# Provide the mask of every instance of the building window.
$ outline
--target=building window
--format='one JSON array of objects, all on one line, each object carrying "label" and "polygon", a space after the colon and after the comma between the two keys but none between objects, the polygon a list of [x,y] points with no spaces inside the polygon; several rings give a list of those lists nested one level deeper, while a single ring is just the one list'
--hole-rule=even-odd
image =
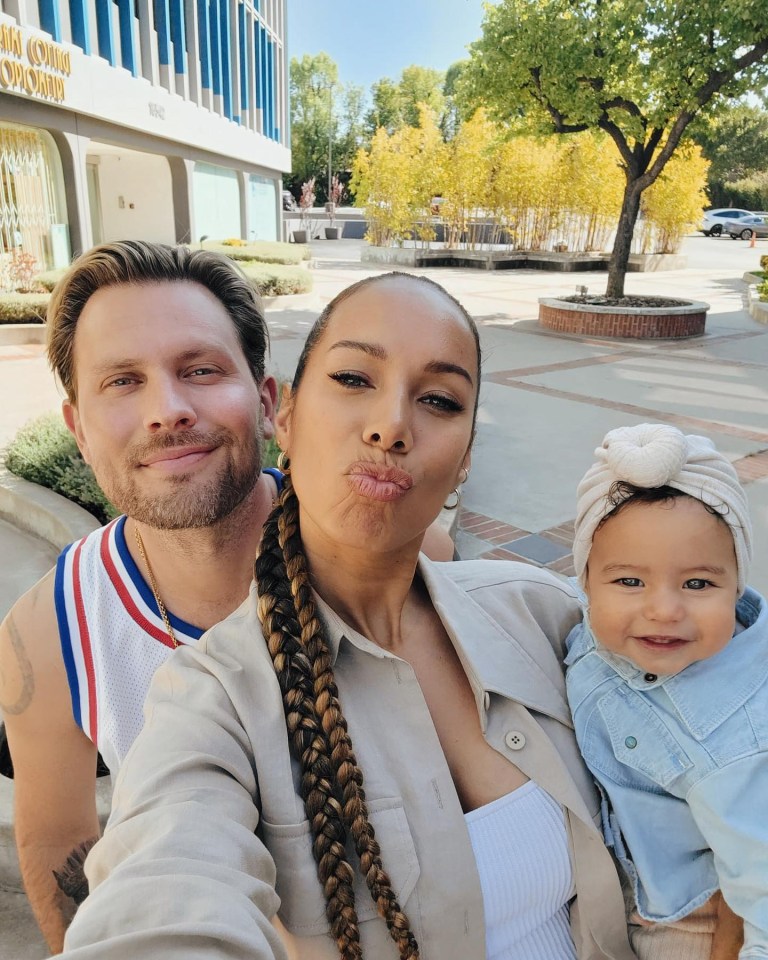
[{"label": "building window", "polygon": [[64,265],[68,260],[68,249],[63,252],[59,249],[63,243],[67,246],[66,225],[62,223],[64,205],[60,198],[63,194],[60,161],[54,143],[48,134],[28,128],[0,124],[0,245],[3,262],[17,249],[33,255],[43,271],[64,257]]}]

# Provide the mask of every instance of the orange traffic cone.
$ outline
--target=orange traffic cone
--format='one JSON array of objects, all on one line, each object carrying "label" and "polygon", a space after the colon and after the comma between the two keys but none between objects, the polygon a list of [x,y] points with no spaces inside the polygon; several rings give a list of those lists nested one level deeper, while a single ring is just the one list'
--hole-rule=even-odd
[{"label": "orange traffic cone", "polygon": [[750,248],[755,248],[756,246],[756,231],[753,230],[751,233],[750,244]]}]

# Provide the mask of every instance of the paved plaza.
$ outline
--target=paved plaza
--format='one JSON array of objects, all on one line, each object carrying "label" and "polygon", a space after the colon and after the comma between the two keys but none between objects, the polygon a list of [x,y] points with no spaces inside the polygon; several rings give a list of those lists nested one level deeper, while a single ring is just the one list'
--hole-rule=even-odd
[{"label": "paved plaza", "polygon": [[[464,491],[456,543],[462,557],[500,557],[538,563],[565,574],[571,571],[570,548],[575,507],[575,487],[606,431],[619,425],[660,420],[709,437],[735,464],[748,493],[755,526],[756,554],[751,581],[762,592],[768,591],[768,327],[751,319],[745,308],[744,270],[757,268],[760,253],[768,253],[768,241],[751,250],[748,244],[697,237],[685,240],[689,269],[629,276],[626,291],[706,300],[711,306],[705,336],[687,341],[636,342],[562,337],[537,327],[537,297],[575,291],[577,283],[596,293],[605,290],[605,273],[555,274],[532,270],[488,272],[454,268],[417,270],[439,281],[468,308],[478,322],[484,354],[482,392],[471,474]],[[314,242],[314,291],[305,297],[280,299],[269,306],[273,371],[280,377],[290,377],[307,331],[325,303],[347,284],[380,270],[361,264],[359,242]],[[0,445],[29,417],[58,406],[61,400],[47,369],[40,345],[0,347]],[[0,616],[19,592],[51,566],[52,554],[47,545],[0,520],[0,554],[5,562],[0,592]],[[22,896],[9,892],[0,901],[3,960],[35,960],[46,955],[22,909]],[[8,557],[13,557],[13,578],[8,575]],[[6,928],[16,940],[6,941]]]}]

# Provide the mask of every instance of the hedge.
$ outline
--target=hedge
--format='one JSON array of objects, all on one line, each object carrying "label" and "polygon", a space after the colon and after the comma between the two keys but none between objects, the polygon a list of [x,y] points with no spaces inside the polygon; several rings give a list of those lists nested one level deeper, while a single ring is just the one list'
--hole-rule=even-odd
[{"label": "hedge", "polygon": [[[9,471],[22,478],[50,489],[77,504],[95,516],[102,524],[116,517],[119,511],[111,504],[99,486],[89,465],[83,460],[73,436],[66,427],[60,413],[41,416],[20,429],[4,452],[4,462]],[[273,438],[264,443],[263,466],[275,466],[280,452]]]},{"label": "hedge", "polygon": [[12,293],[0,293],[0,323],[7,324],[44,323],[49,297],[49,293],[28,293],[14,292]]},{"label": "hedge", "polygon": [[310,259],[311,253],[307,245],[285,243],[274,241],[257,241],[249,243],[225,243],[221,241],[206,240],[201,245],[203,249],[223,254],[237,261],[251,261],[289,265],[298,264],[302,261]]},{"label": "hedge", "polygon": [[102,523],[106,523],[118,513],[99,487],[90,468],[80,454],[73,436],[68,430],[60,414],[47,414],[29,423],[18,432],[5,451],[5,464],[8,470],[26,480],[42,485],[67,498],[90,512]]},{"label": "hedge", "polygon": [[252,261],[239,264],[245,275],[255,283],[263,297],[297,294],[309,292],[312,288],[312,276],[310,272],[300,267],[257,263]]}]

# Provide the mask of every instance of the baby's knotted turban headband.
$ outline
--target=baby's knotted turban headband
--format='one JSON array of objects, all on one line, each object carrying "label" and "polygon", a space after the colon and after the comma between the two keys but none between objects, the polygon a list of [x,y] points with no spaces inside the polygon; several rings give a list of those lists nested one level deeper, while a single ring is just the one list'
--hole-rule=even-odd
[{"label": "baby's knotted turban headband", "polygon": [[600,523],[616,506],[609,498],[615,483],[620,480],[645,489],[669,486],[702,501],[720,514],[732,531],[737,562],[739,595],[744,592],[751,553],[752,532],[746,496],[731,463],[717,451],[709,439],[694,435],[684,435],[676,427],[660,424],[641,424],[633,427],[622,427],[610,431],[595,452],[597,459],[584,476],[577,489],[578,502],[573,553],[575,571],[581,584],[585,586],[585,571],[594,533]]}]

